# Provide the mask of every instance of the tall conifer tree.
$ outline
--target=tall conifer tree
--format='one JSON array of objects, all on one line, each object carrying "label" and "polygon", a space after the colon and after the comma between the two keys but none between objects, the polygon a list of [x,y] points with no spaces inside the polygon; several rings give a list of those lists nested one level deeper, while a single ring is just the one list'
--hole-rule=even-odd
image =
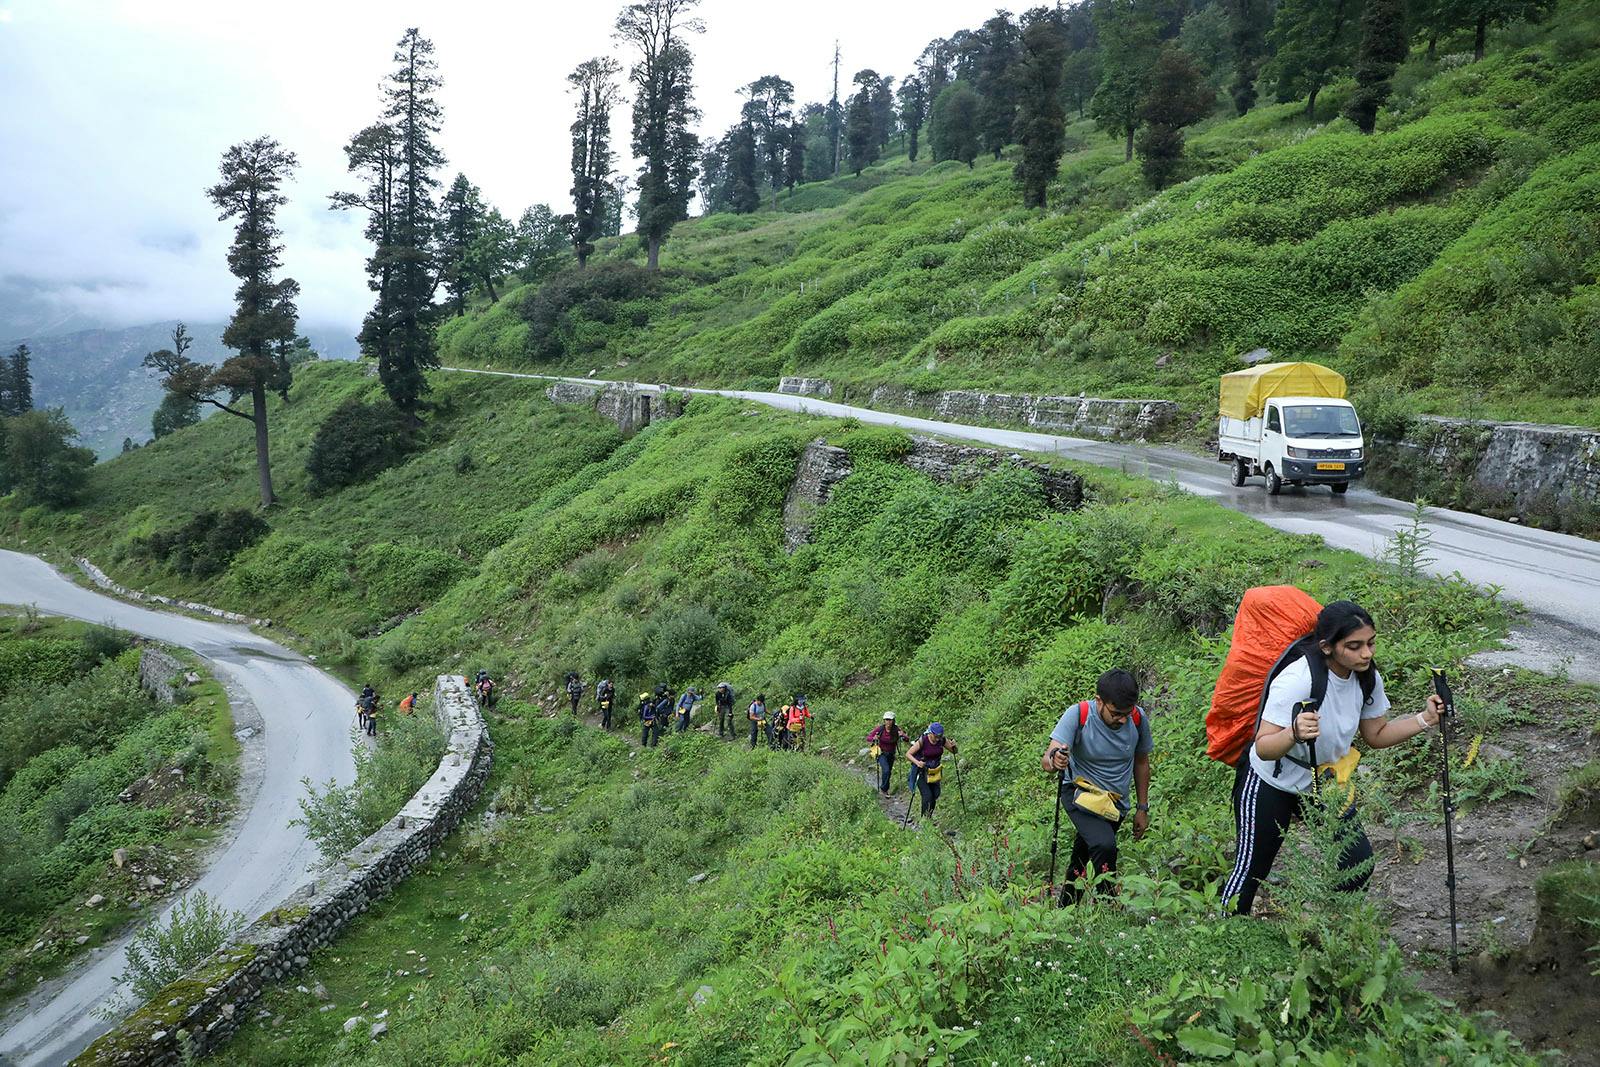
[{"label": "tall conifer tree", "polygon": [[576,117],[571,126],[571,166],[573,181],[571,192],[574,204],[572,237],[579,269],[583,269],[606,214],[606,194],[614,156],[610,142],[611,112],[621,93],[616,79],[622,67],[611,57],[598,57],[579,64],[567,79],[577,99]]},{"label": "tall conifer tree", "polygon": [[658,270],[660,246],[676,223],[686,218],[700,151],[699,143],[689,126],[700,116],[692,97],[693,60],[684,39],[687,34],[703,32],[703,24],[691,14],[700,0],[640,0],[625,7],[615,24],[615,36],[635,49],[638,57],[629,74],[634,88],[632,147],[634,155],[643,161],[638,175],[638,233],[646,245],[648,270]]}]

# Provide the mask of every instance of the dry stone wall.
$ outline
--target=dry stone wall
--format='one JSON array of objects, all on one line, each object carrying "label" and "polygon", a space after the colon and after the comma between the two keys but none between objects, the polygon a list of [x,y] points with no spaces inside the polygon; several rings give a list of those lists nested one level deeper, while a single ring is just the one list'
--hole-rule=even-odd
[{"label": "dry stone wall", "polygon": [[827,379],[785,376],[780,379],[779,392],[784,394],[806,396],[828,399],[833,396],[833,385]]},{"label": "dry stone wall", "polygon": [[682,413],[684,406],[684,394],[650,385],[615,383],[559,381],[546,388],[546,396],[557,404],[593,406],[597,413],[615,423],[625,433],[637,432],[653,422],[665,421]]},{"label": "dry stone wall", "polygon": [[[1046,500],[1054,510],[1077,510],[1083,503],[1083,480],[1075,474],[1023,459],[1019,454],[978,447],[952,445],[929,437],[913,435],[911,450],[899,458],[899,462],[940,482],[960,483],[1007,464],[1032,471],[1039,476]],[[829,500],[835,486],[853,471],[853,463],[847,450],[818,439],[808,444],[802,453],[784,504],[784,548],[791,553],[808,540],[815,512]]]},{"label": "dry stone wall", "polygon": [[141,688],[165,704],[173,704],[175,692],[174,678],[181,683],[188,670],[175,656],[155,648],[146,647],[141,649],[138,667],[138,677]]},{"label": "dry stone wall", "polygon": [[883,385],[872,390],[868,397],[868,406],[929,414],[944,420],[984,425],[1018,425],[1045,432],[1110,439],[1146,439],[1157,436],[1179,418],[1179,406],[1173,401],[992,393],[968,390],[922,391],[898,385]]},{"label": "dry stone wall", "polygon": [[225,1042],[248,1018],[248,1008],[268,985],[303,969],[314,951],[332,942],[351,921],[388,893],[424,861],[478,799],[493,762],[493,744],[464,677],[440,675],[434,691],[434,713],[448,736],[448,749],[434,773],[394,818],[335,862],[331,869],[290,895],[279,907],[258,919],[210,959],[162,992],[83,1053],[74,1063],[99,1067],[164,1067],[185,1062],[185,1056],[203,1056]]},{"label": "dry stone wall", "polygon": [[198,603],[129,589],[115,582],[99,568],[85,558],[75,558],[74,562],[90,579],[95,585],[128,600],[176,607],[227,621],[249,626],[272,627],[271,620],[251,617]]}]

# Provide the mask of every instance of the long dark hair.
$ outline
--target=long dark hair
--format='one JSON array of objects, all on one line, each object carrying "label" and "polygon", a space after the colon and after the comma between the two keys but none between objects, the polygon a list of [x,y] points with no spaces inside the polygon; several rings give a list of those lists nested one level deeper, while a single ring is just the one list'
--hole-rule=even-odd
[{"label": "long dark hair", "polygon": [[[1327,656],[1322,649],[1322,645],[1335,646],[1342,640],[1363,627],[1377,628],[1373,618],[1365,609],[1352,601],[1342,600],[1329,603],[1321,609],[1312,633],[1297,642],[1300,651],[1313,666],[1320,665],[1327,670]],[[1353,672],[1361,685],[1365,703],[1371,703],[1377,669],[1375,659],[1365,671]]]}]

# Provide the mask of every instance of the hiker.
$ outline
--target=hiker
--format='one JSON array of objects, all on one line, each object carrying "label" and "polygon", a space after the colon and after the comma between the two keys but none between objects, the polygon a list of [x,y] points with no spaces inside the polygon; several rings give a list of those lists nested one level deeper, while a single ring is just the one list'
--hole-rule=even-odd
[{"label": "hiker", "polygon": [[787,716],[786,724],[791,746],[799,751],[805,752],[808,724],[812,716],[804,695],[797,692],[791,705],[786,708]]},{"label": "hiker", "polygon": [[402,700],[399,705],[399,709],[400,713],[408,716],[414,713],[418,692],[412,692]]},{"label": "hiker", "polygon": [[788,719],[792,705],[784,704],[769,715],[767,730],[767,736],[769,748],[774,751],[787,751],[791,746],[791,740],[788,728]]},{"label": "hiker", "polygon": [[1148,718],[1138,704],[1138,682],[1125,670],[1115,669],[1103,673],[1096,683],[1096,699],[1069,706],[1056,724],[1041,762],[1043,769],[1059,776],[1060,802],[1067,810],[1076,833],[1066,876],[1057,902],[1063,905],[1078,900],[1083,890],[1077,884],[1090,870],[1099,876],[1115,873],[1118,853],[1117,834],[1129,811],[1128,797],[1130,781],[1137,793],[1132,829],[1136,839],[1143,836],[1149,824],[1148,796],[1152,739]]},{"label": "hiker", "polygon": [[916,743],[907,753],[908,760],[913,765],[908,778],[909,787],[919,793],[921,801],[920,814],[925,817],[931,816],[935,809],[942,787],[942,760],[945,753],[957,753],[959,748],[946,738],[941,722],[933,722],[927,728]]},{"label": "hiker", "polygon": [[573,715],[577,714],[580,701],[585,688],[577,672],[569,671],[566,676],[565,689],[570,702],[570,710]]},{"label": "hiker", "polygon": [[759,694],[747,709],[747,716],[749,723],[749,746],[752,751],[756,746],[759,732],[764,728],[768,738],[769,747],[771,743],[771,726],[768,720],[764,694]]},{"label": "hiker", "polygon": [[666,732],[673,717],[674,699],[667,685],[661,684],[656,689],[655,713],[651,746],[657,745],[662,735]]},{"label": "hiker", "polygon": [[726,736],[731,739],[736,737],[734,722],[734,694],[729,682],[723,681],[717,684],[714,691],[714,699],[717,718],[719,740],[723,735],[726,728]]},{"label": "hiker", "polygon": [[490,678],[486,670],[480,669],[477,673],[473,686],[475,696],[480,707],[487,708],[494,702],[494,683]]},{"label": "hiker", "polygon": [[892,767],[898,746],[904,736],[895,723],[895,711],[884,712],[883,721],[865,738],[872,747],[872,752],[878,767],[878,791],[882,797],[890,796],[892,781]]},{"label": "hiker", "polygon": [[640,693],[640,701],[638,709],[638,714],[641,725],[641,745],[646,747],[654,745],[655,707],[655,700],[650,693]]},{"label": "hiker", "polygon": [[692,713],[695,704],[702,698],[692,686],[687,688],[676,704],[677,712],[676,728],[677,732],[685,732],[690,728]]},{"label": "hiker", "polygon": [[612,728],[612,715],[615,698],[615,687],[609,679],[602,679],[596,687],[596,695],[601,714],[601,724],[603,729],[608,730]]},{"label": "hiker", "polygon": [[[1249,914],[1261,882],[1268,874],[1291,821],[1303,816],[1303,797],[1324,782],[1345,786],[1360,755],[1351,748],[1357,730],[1370,749],[1387,748],[1420,735],[1440,722],[1444,705],[1437,693],[1429,696],[1422,711],[1391,720],[1385,716],[1391,706],[1373,658],[1377,630],[1370,614],[1352,601],[1336,601],[1320,609],[1311,634],[1295,642],[1280,658],[1267,682],[1252,743],[1237,766],[1233,795],[1237,840],[1236,862],[1222,893],[1224,910],[1231,904],[1236,914]],[[1370,877],[1373,852],[1353,805],[1353,787],[1339,790],[1342,846],[1338,868],[1348,876],[1337,888],[1349,892],[1363,889]]]},{"label": "hiker", "polygon": [[376,737],[377,714],[379,705],[379,698],[375,692],[365,711],[365,721],[366,735],[370,737]]}]

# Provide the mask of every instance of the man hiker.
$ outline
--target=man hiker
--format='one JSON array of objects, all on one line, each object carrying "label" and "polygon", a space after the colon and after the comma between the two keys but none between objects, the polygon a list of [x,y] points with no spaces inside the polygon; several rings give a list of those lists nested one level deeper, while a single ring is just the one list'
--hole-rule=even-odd
[{"label": "man hiker", "polygon": [[612,715],[615,698],[615,689],[613,683],[608,679],[602,679],[596,687],[596,695],[601,714],[601,724],[603,729],[609,730],[612,725]]},{"label": "man hiker", "polygon": [[655,712],[651,745],[657,745],[662,735],[667,731],[672,719],[674,703],[674,699],[669,689],[664,683],[657,687],[656,693]]},{"label": "man hiker", "polygon": [[489,707],[493,701],[494,684],[486,670],[478,669],[473,687],[479,706],[485,708]]},{"label": "man hiker", "polygon": [[377,718],[380,699],[375,692],[365,711],[365,719],[366,735],[375,738]]},{"label": "man hiker", "polygon": [[702,698],[692,686],[685,690],[677,703],[677,713],[676,728],[677,732],[685,732],[690,728],[692,713],[695,704]]},{"label": "man hiker", "polygon": [[719,738],[723,737],[726,728],[726,736],[731,739],[736,737],[734,721],[734,694],[729,682],[723,681],[715,687],[714,696]]},{"label": "man hiker", "polygon": [[1058,900],[1062,906],[1081,897],[1078,881],[1091,869],[1098,876],[1115,872],[1118,852],[1117,833],[1129,811],[1128,797],[1130,781],[1137,793],[1133,822],[1134,838],[1142,837],[1149,824],[1148,796],[1152,739],[1147,715],[1138,706],[1138,683],[1128,671],[1117,669],[1102,673],[1096,684],[1097,699],[1069,705],[1056,725],[1041,761],[1043,769],[1058,776],[1059,802],[1067,811],[1076,833],[1066,876]]},{"label": "man hiker", "polygon": [[749,723],[749,746],[752,751],[756,746],[759,732],[765,728],[769,744],[771,744],[771,726],[768,720],[764,694],[759,694],[747,709],[747,716]]},{"label": "man hiker", "polygon": [[904,736],[895,723],[895,712],[889,711],[884,714],[882,722],[865,738],[871,746],[878,768],[878,790],[881,796],[886,797],[890,795],[892,781],[891,776],[897,748]]},{"label": "man hiker", "polygon": [[[1303,815],[1304,796],[1330,775],[1343,786],[1360,755],[1351,749],[1357,731],[1371,749],[1387,748],[1418,736],[1439,723],[1445,705],[1437,693],[1429,696],[1422,711],[1391,720],[1385,716],[1391,706],[1373,659],[1377,630],[1370,614],[1350,601],[1335,601],[1319,610],[1313,632],[1286,651],[1300,655],[1269,680],[1253,741],[1238,764],[1233,795],[1237,840],[1236,862],[1222,893],[1223,906],[1248,915],[1262,880],[1267,876],[1291,821]],[[1348,874],[1339,891],[1362,890],[1370,877],[1372,850],[1346,789],[1338,788],[1344,845],[1338,858],[1339,870]],[[1326,674],[1326,692],[1313,705],[1314,677]]]},{"label": "man hiker", "polygon": [[577,714],[580,701],[585,688],[577,672],[569,671],[566,676],[565,689],[570,702],[570,710],[573,715]]},{"label": "man hiker", "polygon": [[641,745],[648,747],[654,745],[655,708],[657,703],[649,692],[640,694],[638,713],[641,726]]},{"label": "man hiker", "polygon": [[935,809],[942,787],[942,760],[946,752],[953,753],[959,752],[957,746],[946,739],[944,729],[940,722],[933,722],[925,730],[915,745],[908,751],[907,758],[913,766],[908,778],[909,787],[919,793],[921,802],[920,812],[923,817],[931,816]]},{"label": "man hiker", "polygon": [[799,751],[805,751],[808,724],[812,716],[804,695],[797,692],[791,705],[787,706],[787,729],[792,747]]},{"label": "man hiker", "polygon": [[400,713],[408,716],[414,713],[418,692],[412,692],[402,700],[399,705],[399,709]]}]

